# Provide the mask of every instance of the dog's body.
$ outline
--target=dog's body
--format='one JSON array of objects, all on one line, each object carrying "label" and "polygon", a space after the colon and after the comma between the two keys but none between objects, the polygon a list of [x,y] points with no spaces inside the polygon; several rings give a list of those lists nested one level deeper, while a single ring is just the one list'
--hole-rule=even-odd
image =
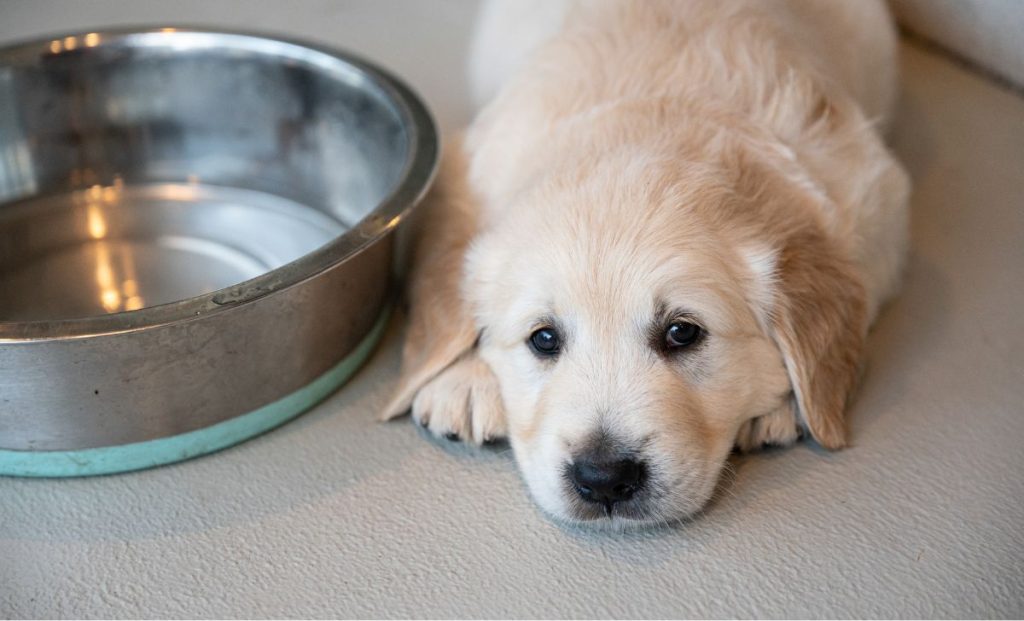
[{"label": "dog's body", "polygon": [[692,515],[708,500],[730,448],[792,443],[805,429],[827,448],[845,444],[843,409],[856,380],[865,334],[879,307],[898,286],[906,237],[907,179],[876,133],[895,99],[895,36],[881,0],[804,0],[527,2],[505,0],[485,5],[473,53],[474,91],[488,103],[465,136],[447,150],[410,276],[412,313],[399,390],[386,415],[408,412],[435,433],[479,442],[508,435],[530,490],[547,512],[567,520],[660,521]]}]

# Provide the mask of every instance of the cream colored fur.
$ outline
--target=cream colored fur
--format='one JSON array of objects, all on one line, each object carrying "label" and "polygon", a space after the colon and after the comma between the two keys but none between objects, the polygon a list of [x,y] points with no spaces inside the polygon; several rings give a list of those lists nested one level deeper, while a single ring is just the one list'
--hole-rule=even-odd
[{"label": "cream colored fur", "polygon": [[[441,176],[428,202],[411,275],[411,315],[400,387],[385,416],[407,413],[436,434],[478,443],[507,436],[533,496],[552,516],[572,522],[597,518],[566,486],[564,468],[599,433],[636,449],[649,466],[648,490],[611,512],[615,524],[661,522],[693,515],[708,501],[730,450],[789,444],[804,432],[829,449],[845,445],[844,411],[864,355],[864,337],[880,306],[898,287],[905,246],[908,181],[880,139],[895,95],[895,37],[881,0],[782,0],[525,2],[504,0],[485,5],[473,49],[474,91],[488,102],[466,134],[447,146]],[[702,326],[708,335],[694,350],[667,356],[652,345],[669,319],[681,314]],[[526,344],[532,331],[556,323],[565,345],[557,359],[539,359]]]}]

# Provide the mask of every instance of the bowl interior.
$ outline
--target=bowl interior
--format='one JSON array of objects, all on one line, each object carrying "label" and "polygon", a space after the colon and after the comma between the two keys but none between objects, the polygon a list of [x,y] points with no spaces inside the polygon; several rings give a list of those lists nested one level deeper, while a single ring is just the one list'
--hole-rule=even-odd
[{"label": "bowl interior", "polygon": [[216,291],[274,270],[338,238],[367,215],[394,189],[404,173],[411,141],[404,117],[383,86],[361,67],[333,55],[286,42],[243,35],[171,30],[128,34],[88,34],[0,51],[0,321],[60,320],[136,310]]}]

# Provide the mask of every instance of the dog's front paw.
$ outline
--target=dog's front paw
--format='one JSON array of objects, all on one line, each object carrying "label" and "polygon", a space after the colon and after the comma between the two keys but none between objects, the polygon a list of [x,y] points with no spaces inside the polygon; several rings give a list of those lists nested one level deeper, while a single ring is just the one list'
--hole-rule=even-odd
[{"label": "dog's front paw", "polygon": [[412,402],[411,412],[414,420],[435,435],[454,441],[463,440],[477,445],[494,442],[507,437],[506,423],[497,380],[487,365],[474,355],[470,355],[454,363],[421,388]]},{"label": "dog's front paw", "polygon": [[792,407],[788,404],[768,414],[750,420],[744,423],[737,434],[736,443],[737,448],[744,453],[768,447],[781,447],[790,445],[802,436],[802,431],[796,420]]}]

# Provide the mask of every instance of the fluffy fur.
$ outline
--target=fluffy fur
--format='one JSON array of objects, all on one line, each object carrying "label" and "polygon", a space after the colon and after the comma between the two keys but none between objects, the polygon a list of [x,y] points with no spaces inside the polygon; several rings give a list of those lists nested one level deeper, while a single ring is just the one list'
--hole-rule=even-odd
[{"label": "fluffy fur", "polygon": [[[789,444],[805,433],[830,450],[846,444],[844,409],[855,386],[869,324],[898,284],[905,246],[908,181],[878,135],[894,99],[896,57],[894,31],[881,0],[771,0],[530,2],[502,0],[484,6],[473,51],[474,92],[488,102],[466,134],[448,145],[437,186],[428,201],[410,280],[411,316],[399,389],[385,416],[408,413],[436,434],[479,443],[508,436],[529,489],[544,510],[559,519],[629,524],[668,521],[691,515],[706,504],[731,449]],[[594,447],[643,460],[643,484],[630,499],[603,507],[584,500],[566,477],[567,468]],[[705,336],[696,346],[671,354],[658,347],[666,326],[682,316],[704,328]],[[564,345],[557,358],[538,358],[526,343],[541,325],[558,328]]]}]

